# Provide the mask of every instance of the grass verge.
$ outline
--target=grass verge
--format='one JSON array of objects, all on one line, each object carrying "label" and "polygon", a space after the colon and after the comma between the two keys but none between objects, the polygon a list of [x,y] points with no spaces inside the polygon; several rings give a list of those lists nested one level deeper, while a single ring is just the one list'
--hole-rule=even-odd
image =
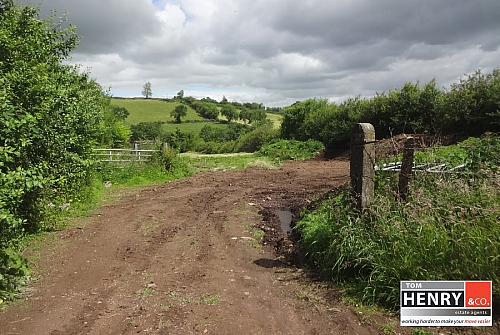
[{"label": "grass verge", "polygon": [[[353,209],[348,184],[338,189],[336,195],[321,203],[316,210],[302,212],[302,219],[297,226],[308,261],[325,276],[343,285],[348,293],[363,302],[379,304],[394,311],[399,308],[399,280],[493,280],[493,295],[498,298],[500,279],[500,182],[498,167],[500,140],[496,137],[467,141],[467,157],[459,158],[471,161],[470,167],[464,174],[416,174],[412,180],[410,195],[406,204],[396,200],[397,174],[377,175],[374,203],[368,211],[362,213]],[[448,147],[444,156],[454,157],[453,148]],[[464,144],[455,149],[462,156]]]}]

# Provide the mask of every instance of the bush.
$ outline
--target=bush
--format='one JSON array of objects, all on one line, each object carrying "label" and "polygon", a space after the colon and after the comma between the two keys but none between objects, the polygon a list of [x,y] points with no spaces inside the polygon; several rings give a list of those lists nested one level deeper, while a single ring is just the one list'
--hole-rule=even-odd
[{"label": "bush", "polygon": [[373,124],[377,138],[384,138],[402,133],[451,134],[455,133],[477,136],[487,131],[500,132],[500,69],[495,69],[491,74],[484,74],[479,71],[462,79],[448,90],[438,90],[434,79],[425,85],[406,83],[400,88],[387,92],[377,93],[372,99],[350,98],[340,104],[330,103],[325,99],[308,99],[285,108],[281,131],[281,137],[285,139],[294,139],[303,141],[313,139],[323,142],[328,149],[340,144],[345,144],[349,141],[350,131],[355,123],[368,122]]},{"label": "bush", "polygon": [[48,215],[47,204],[66,203],[88,185],[95,165],[91,156],[93,146],[101,140],[104,127],[104,112],[110,109],[109,99],[103,92],[102,88],[76,67],[63,64],[79,41],[74,26],[68,25],[62,20],[55,23],[52,16],[42,20],[36,7],[15,5],[12,0],[4,0],[0,9],[0,227],[0,255],[2,259],[0,266],[0,294],[2,298],[11,297],[7,291],[11,276],[24,275],[24,268],[12,248],[24,234],[37,231]]},{"label": "bush", "polygon": [[236,141],[231,141],[221,142],[211,141],[205,142],[203,141],[198,143],[194,146],[194,150],[201,153],[208,154],[232,153],[236,152]]},{"label": "bush", "polygon": [[350,99],[338,106],[335,104],[329,104],[326,99],[310,99],[303,102],[298,102],[291,106],[285,109],[281,130],[281,137],[285,139],[293,139],[303,141],[311,139],[322,142],[326,147],[331,148],[339,144],[346,143],[349,139],[350,131],[353,125],[361,119],[362,109],[367,102],[358,98]]},{"label": "bush", "polygon": [[146,140],[157,140],[162,136],[162,132],[161,128],[162,124],[159,120],[154,122],[141,122],[135,125],[131,125],[130,129],[131,129],[132,134],[130,139],[132,142]]},{"label": "bush", "polygon": [[102,128],[101,137],[99,143],[101,147],[116,148],[122,148],[129,144],[129,140],[132,135],[132,131],[128,126],[124,125],[123,121],[129,113],[126,109],[122,107],[118,107],[109,105],[108,108],[104,108],[104,116],[101,127]]},{"label": "bush", "polygon": [[44,218],[44,206],[50,202],[58,202],[57,198],[66,197],[77,191],[88,182],[89,174],[93,167],[91,156],[92,147],[100,136],[104,108],[109,107],[109,99],[104,95],[100,86],[88,78],[87,73],[79,73],[77,68],[61,64],[76,45],[78,39],[74,32],[74,27],[62,28],[63,22],[54,25],[52,18],[41,20],[37,9],[29,6],[23,7],[13,5],[11,1],[6,1],[0,22],[0,104],[2,112],[0,116],[0,202],[2,206],[0,217],[0,247],[27,231],[33,231],[38,228],[37,223]]},{"label": "bush", "polygon": [[307,159],[311,158],[320,153],[320,151],[324,149],[324,146],[321,142],[313,140],[309,140],[305,142],[293,140],[281,140],[274,143],[264,145],[259,151],[260,155],[269,157],[280,162],[288,160],[300,160]]},{"label": "bush", "polygon": [[[312,132],[304,130],[304,125],[307,119],[314,113],[318,116],[327,113],[328,107],[327,99],[316,100],[318,99],[309,99],[303,102],[297,102],[290,106],[284,109],[283,119],[281,127],[281,132],[280,137],[284,139],[292,139],[305,141],[311,138]],[[312,131],[316,132],[317,128]]]},{"label": "bush", "polygon": [[172,172],[177,165],[178,161],[178,157],[177,153],[174,149],[170,148],[166,150],[165,150],[161,148],[161,149],[154,154],[151,160],[151,162],[153,165],[157,164],[163,168],[168,172]]},{"label": "bush", "polygon": [[1,295],[0,304],[2,299],[11,300],[15,297],[16,293],[25,285],[25,277],[29,275],[29,272],[26,259],[20,256],[16,251],[11,248],[8,248],[0,250],[0,297]]},{"label": "bush", "polygon": [[195,142],[195,137],[194,133],[190,132],[182,132],[178,127],[175,132],[166,134],[162,136],[163,141],[168,143],[171,147],[175,148],[181,152],[186,152],[192,150],[194,146]]},{"label": "bush", "polygon": [[237,140],[236,149],[239,152],[255,152],[259,150],[264,144],[269,143],[278,138],[279,133],[273,126],[272,122],[264,122],[260,125],[256,126],[256,128],[248,133],[247,133],[242,136]]}]

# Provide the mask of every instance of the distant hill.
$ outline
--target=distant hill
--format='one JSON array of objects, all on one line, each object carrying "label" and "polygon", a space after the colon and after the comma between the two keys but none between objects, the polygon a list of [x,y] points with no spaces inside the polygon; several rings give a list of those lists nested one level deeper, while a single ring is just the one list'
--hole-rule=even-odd
[{"label": "distant hill", "polygon": [[[156,121],[165,122],[173,122],[174,120],[170,115],[171,111],[181,102],[166,101],[162,99],[158,99],[152,98],[148,99],[140,98],[111,98],[111,104],[125,108],[131,113],[124,122],[130,125],[142,122],[152,122]],[[189,124],[185,121],[208,121],[197,114],[187,103],[188,109],[187,116],[182,118],[182,124],[167,124],[163,127],[167,132],[175,131],[176,128],[180,128],[184,131],[193,131],[197,133],[205,125],[201,124]],[[274,113],[266,113],[269,120],[273,121],[275,127],[277,128],[281,125],[282,115]],[[226,126],[221,124],[215,124],[210,121],[210,125],[221,127]],[[222,114],[219,118],[221,120],[227,120]]]},{"label": "distant hill", "polygon": [[[158,99],[127,98],[126,98],[112,98],[111,104],[126,108],[130,113],[130,114],[125,121],[126,124],[136,124],[142,122],[147,122],[162,121],[160,122],[174,121],[170,114],[179,103],[180,102],[171,102]],[[186,117],[182,117],[182,121],[196,120],[203,121],[204,119],[197,114],[193,109],[188,106],[188,111]]]}]

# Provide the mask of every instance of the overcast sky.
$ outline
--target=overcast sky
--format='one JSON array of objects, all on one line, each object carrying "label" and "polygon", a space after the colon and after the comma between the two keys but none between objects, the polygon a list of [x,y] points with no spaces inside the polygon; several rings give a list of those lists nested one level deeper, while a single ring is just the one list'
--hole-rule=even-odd
[{"label": "overcast sky", "polygon": [[72,54],[73,62],[82,64],[105,89],[110,87],[112,96],[140,96],[144,82],[152,82],[153,97],[171,97],[182,89],[186,95],[199,98],[208,96],[219,101],[224,94],[229,101],[263,103],[267,106],[287,106],[298,100],[317,97],[340,101],[358,95],[369,97],[378,92],[399,88],[407,81],[425,83],[435,78],[439,87],[447,87],[464,75],[479,69],[489,72],[500,66],[500,0],[204,0],[43,0],[42,13],[55,9],[60,16],[67,10],[69,21],[76,25],[78,33],[82,38],[78,49]]}]

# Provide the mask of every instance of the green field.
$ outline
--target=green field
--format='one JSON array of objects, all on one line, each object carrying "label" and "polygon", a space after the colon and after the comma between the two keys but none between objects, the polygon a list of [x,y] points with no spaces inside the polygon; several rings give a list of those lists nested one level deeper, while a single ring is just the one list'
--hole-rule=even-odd
[{"label": "green field", "polygon": [[267,114],[267,118],[273,122],[275,128],[279,128],[281,125],[283,118],[284,117],[280,114],[270,113],[265,113]]},{"label": "green field", "polygon": [[[122,99],[112,98],[111,104],[126,108],[130,113],[130,114],[125,121],[128,124],[136,124],[142,122],[148,122],[161,121],[163,122],[175,120],[169,115],[179,103],[177,102],[171,102],[154,99]],[[181,119],[182,121],[193,120],[204,120],[193,109],[188,106],[187,116]]]},{"label": "green field", "polygon": [[[170,115],[171,112],[180,102],[172,102],[155,99],[129,98],[112,98],[111,103],[117,106],[126,108],[130,113],[130,114],[125,121],[126,124],[136,124],[142,122],[151,122],[158,121],[165,122],[174,120]],[[168,124],[164,125],[164,129],[169,132],[174,131],[179,127],[182,131],[197,132],[205,125],[204,123],[196,124],[187,124],[183,122],[181,125],[177,124]],[[188,112],[186,117],[182,118],[182,121],[196,120],[198,121],[205,120],[197,114],[193,109],[188,106]],[[282,115],[271,113],[267,113],[267,118],[274,123],[275,128],[279,128],[282,120]],[[221,128],[227,126],[224,124],[210,123],[210,125],[221,127]],[[220,114],[219,119],[225,122],[226,118]],[[235,121],[238,122],[243,123],[243,121]]]},{"label": "green field", "polygon": [[[272,121],[275,129],[280,128],[283,117],[282,115],[273,113],[266,113],[268,119]],[[221,115],[219,116],[219,120],[227,121],[227,119],[225,116]],[[234,122],[244,124],[244,121],[238,120],[234,120],[231,122]]]}]

